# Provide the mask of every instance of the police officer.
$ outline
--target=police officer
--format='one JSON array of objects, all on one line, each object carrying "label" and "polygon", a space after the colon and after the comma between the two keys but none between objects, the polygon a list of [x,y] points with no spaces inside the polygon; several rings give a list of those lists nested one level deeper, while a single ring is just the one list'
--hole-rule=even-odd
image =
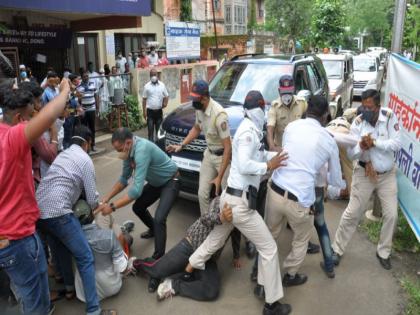
[{"label": "police officer", "polygon": [[[336,263],[338,264],[356,228],[361,216],[366,208],[366,204],[375,189],[382,204],[383,221],[379,240],[376,255],[382,267],[388,270],[392,268],[390,258],[393,236],[397,221],[397,190],[396,171],[394,163],[394,153],[398,151],[401,144],[398,120],[391,110],[380,106],[380,94],[375,90],[367,90],[362,93],[363,111],[354,121],[351,127],[351,133],[359,139],[358,143],[348,151],[349,157],[358,161],[354,170],[350,200],[348,205],[341,218],[339,226],[336,232],[333,248],[336,254]],[[372,172],[365,169],[368,165],[372,166],[374,174],[366,174]]]},{"label": "police officer", "polygon": [[187,136],[180,145],[170,145],[166,148],[168,152],[179,152],[195,139],[203,132],[207,143],[207,148],[205,151],[200,170],[199,188],[198,195],[201,214],[207,212],[209,207],[211,187],[214,183],[216,195],[219,195],[224,177],[230,163],[231,157],[231,140],[227,114],[223,107],[212,99],[209,94],[209,88],[208,83],[203,80],[198,80],[193,84],[190,96],[192,100],[192,105],[196,111],[196,120],[194,125]]},{"label": "police officer", "polygon": [[262,175],[283,165],[282,163],[288,156],[284,153],[270,152],[264,151],[264,147],[261,142],[263,137],[264,115],[265,102],[260,92],[251,90],[246,97],[244,104],[245,118],[241,123],[233,139],[233,149],[232,162],[227,187],[222,194],[220,204],[229,204],[232,208],[233,222],[216,226],[202,244],[189,259],[190,263],[186,268],[186,272],[192,272],[193,268],[201,270],[205,268],[205,263],[217,250],[223,246],[231,230],[236,227],[251,241],[255,244],[259,254],[259,272],[258,277],[259,283],[265,285],[265,303],[263,315],[271,315],[288,314],[291,310],[290,305],[282,304],[277,301],[283,297],[283,294],[278,257],[277,245],[262,218],[256,210],[256,197]]},{"label": "police officer", "polygon": [[293,77],[289,75],[283,75],[279,81],[279,91],[280,97],[276,100],[272,102],[272,105],[268,113],[267,130],[267,139],[270,150],[281,148],[283,134],[286,127],[289,123],[302,117],[307,109],[307,102],[303,99],[299,98],[294,95],[295,89]]}]

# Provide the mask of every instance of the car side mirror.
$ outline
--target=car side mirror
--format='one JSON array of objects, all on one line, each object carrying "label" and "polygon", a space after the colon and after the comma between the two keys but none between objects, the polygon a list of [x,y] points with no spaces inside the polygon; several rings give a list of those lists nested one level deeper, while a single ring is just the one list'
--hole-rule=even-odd
[{"label": "car side mirror", "polygon": [[307,102],[312,95],[312,92],[308,90],[302,90],[298,92],[297,97],[299,97],[305,99]]}]

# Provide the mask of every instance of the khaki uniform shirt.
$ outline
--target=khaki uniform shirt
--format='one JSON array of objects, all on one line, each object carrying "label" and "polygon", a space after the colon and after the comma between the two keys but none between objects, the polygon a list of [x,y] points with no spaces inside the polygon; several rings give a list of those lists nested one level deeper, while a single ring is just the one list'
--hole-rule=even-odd
[{"label": "khaki uniform shirt", "polygon": [[283,104],[280,97],[276,100],[272,102],[272,105],[268,113],[267,126],[274,126],[274,141],[276,146],[282,146],[282,139],[284,131],[287,125],[291,122],[301,118],[307,109],[307,103],[304,99],[293,96],[293,100],[292,103],[289,107]]},{"label": "khaki uniform shirt", "polygon": [[228,117],[226,112],[222,106],[210,98],[209,104],[205,112],[197,110],[196,113],[196,123],[200,128],[204,134],[209,150],[214,152],[223,149],[222,140],[230,136],[230,131],[228,123]]}]

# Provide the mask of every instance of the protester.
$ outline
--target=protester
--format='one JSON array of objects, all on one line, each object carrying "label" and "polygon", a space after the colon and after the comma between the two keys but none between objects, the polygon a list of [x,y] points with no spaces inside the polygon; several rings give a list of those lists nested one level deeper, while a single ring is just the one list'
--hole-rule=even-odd
[{"label": "protester", "polygon": [[232,163],[228,180],[227,188],[222,192],[221,201],[222,206],[226,203],[232,207],[233,218],[231,223],[225,223],[215,227],[206,239],[189,259],[189,264],[186,268],[186,272],[191,272],[195,269],[205,270],[205,262],[222,246],[234,227],[238,228],[250,241],[254,243],[259,253],[259,267],[258,282],[265,286],[265,302],[263,314],[267,315],[276,314],[288,314],[292,311],[290,305],[277,302],[283,297],[277,247],[277,246],[267,227],[259,213],[255,210],[257,193],[260,183],[261,176],[272,170],[280,168],[288,157],[285,153],[271,152],[264,151],[261,147],[261,141],[263,137],[263,133],[265,110],[265,103],[260,91],[250,91],[246,96],[244,104],[245,118],[241,123],[236,132],[233,141]]},{"label": "protester", "polygon": [[143,49],[141,52],[140,58],[138,62],[137,63],[137,68],[148,68],[149,66],[149,62],[148,57],[145,50]]},{"label": "protester", "polygon": [[118,51],[118,52],[116,60],[116,64],[120,70],[124,69],[124,65],[127,63],[127,59],[123,56],[121,51]]},{"label": "protester", "polygon": [[155,47],[152,46],[150,49],[150,52],[148,56],[148,61],[149,65],[153,66],[157,66],[158,64],[158,53],[157,55]]},{"label": "protester", "polygon": [[127,60],[126,64],[128,64],[129,70],[134,69],[134,63],[132,53],[130,53],[132,52],[128,53]]},{"label": "protester", "polygon": [[[0,202],[2,206],[0,210],[0,264],[9,277],[22,305],[23,314],[51,314],[54,308],[50,301],[48,283],[47,264],[43,247],[39,238],[35,232],[35,223],[39,216],[39,210],[36,201],[32,174],[31,151],[31,146],[54,122],[65,107],[69,91],[69,84],[67,80],[63,80],[59,88],[60,94],[44,107],[37,116],[30,120],[33,109],[33,95],[26,90],[3,91],[5,98],[1,105],[3,110],[4,120],[0,125],[0,175],[0,185],[2,189],[0,196]],[[14,257],[14,263],[10,263],[10,257]]]},{"label": "protester", "polygon": [[362,93],[363,108],[361,110],[362,114],[355,119],[351,127],[351,134],[357,138],[359,142],[348,150],[348,154],[351,159],[358,161],[353,173],[353,180],[349,203],[341,218],[339,226],[336,232],[333,248],[336,256],[336,263],[338,264],[359,222],[361,216],[366,208],[366,204],[375,189],[382,205],[383,218],[381,231],[377,248],[376,255],[382,267],[389,271],[392,267],[390,258],[392,246],[392,240],[398,217],[398,211],[396,169],[394,163],[394,155],[401,147],[400,129],[397,117],[390,109],[381,107],[380,102],[380,93],[375,90],[367,90]]},{"label": "protester", "polygon": [[328,162],[333,185],[339,185],[342,177],[337,146],[333,138],[324,128],[328,117],[328,103],[324,96],[313,96],[309,99],[306,118],[291,122],[286,128],[283,137],[282,146],[289,154],[287,165],[274,171],[267,192],[265,220],[275,240],[288,221],[293,232],[292,248],[282,265],[286,272],[283,278],[283,286],[301,285],[307,281],[307,276],[298,272],[306,254],[314,222],[311,214],[312,208],[316,199],[315,195],[316,175],[324,165]]},{"label": "protester", "polygon": [[109,89],[108,79],[105,76],[105,70],[100,68],[99,73],[99,78],[100,86],[98,95],[99,105],[99,112],[100,114],[104,114],[108,113],[109,109],[110,98]]},{"label": "protester", "polygon": [[84,112],[82,123],[90,129],[92,136],[92,140],[91,149],[94,153],[96,151],[95,144],[95,130],[96,110],[99,105],[98,92],[97,94],[98,89],[97,80],[89,80],[89,72],[85,71],[82,75],[82,81],[78,87],[77,86],[77,91],[82,95],[81,102]]},{"label": "protester", "polygon": [[159,58],[158,62],[158,66],[164,66],[169,65],[169,62],[166,56],[166,52],[165,51],[161,51],[159,52],[158,53]]},{"label": "protester", "polygon": [[110,64],[105,64],[104,67],[105,75],[108,76],[111,72],[109,65]]},{"label": "protester", "polygon": [[143,118],[147,121],[148,131],[148,137],[149,141],[155,142],[155,132],[156,134],[156,138],[163,118],[163,109],[167,106],[168,102],[168,92],[166,88],[165,84],[158,79],[158,73],[156,69],[150,69],[150,81],[144,86],[143,91],[143,99],[142,103],[143,109]]},{"label": "protester", "polygon": [[59,90],[58,92],[57,87],[59,83],[59,78],[56,72],[49,72],[47,75],[47,85],[44,90],[44,92],[42,96],[42,103],[43,107],[45,105],[59,95]]},{"label": "protester", "polygon": [[63,124],[64,132],[63,145],[63,149],[67,149],[71,144],[71,139],[73,135],[75,126],[80,126],[81,122],[81,117],[85,114],[81,105],[80,106],[79,97],[81,100],[82,96],[76,89],[80,83],[80,77],[74,74],[70,74],[69,78],[71,85],[71,91],[69,99],[67,110],[68,113],[65,119],[64,126]]},{"label": "protester", "polygon": [[[158,147],[153,143],[147,140],[135,136],[126,128],[119,128],[113,133],[112,140],[112,145],[119,154],[119,158],[123,160],[123,171],[119,180],[102,200],[103,204],[98,209],[95,213],[109,214],[116,210],[129,204],[134,201],[133,208],[134,213],[139,217],[148,228],[147,232],[141,234],[141,238],[150,238],[155,237],[155,248],[150,260],[156,260],[164,255],[166,246],[166,220],[174,202],[178,195],[180,184],[178,178],[178,172],[176,164]],[[123,190],[127,186],[129,178],[133,176],[133,183],[128,192],[118,199],[110,203],[111,199]],[[147,208],[159,199],[154,219]],[[155,291],[158,284],[154,283],[153,286]]]}]

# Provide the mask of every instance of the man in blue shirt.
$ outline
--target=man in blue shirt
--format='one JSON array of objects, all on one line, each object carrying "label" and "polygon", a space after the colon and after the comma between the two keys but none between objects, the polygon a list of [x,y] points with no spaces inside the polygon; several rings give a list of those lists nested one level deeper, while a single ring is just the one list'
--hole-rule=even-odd
[{"label": "man in blue shirt", "polygon": [[[101,212],[105,215],[111,213],[117,209],[125,206],[134,201],[133,208],[134,212],[150,230],[140,236],[143,238],[148,238],[155,237],[155,251],[150,259],[156,260],[164,255],[166,243],[166,220],[173,203],[178,196],[180,183],[177,178],[178,172],[176,164],[157,146],[153,143],[145,139],[138,137],[134,137],[132,133],[126,128],[119,128],[114,133],[112,137],[112,144],[115,150],[119,152],[119,158],[123,160],[123,171],[120,178],[109,193],[102,200],[103,204],[96,210],[96,213]],[[133,177],[133,183],[124,196],[108,204],[110,200],[127,186],[130,177]],[[159,203],[153,219],[147,208],[159,199]],[[149,285],[149,290],[154,291],[159,283],[153,285],[153,290]]]},{"label": "man in blue shirt", "polygon": [[45,89],[41,99],[42,103],[42,106],[46,105],[49,102],[57,96],[58,96],[59,92],[57,88],[58,87],[59,79],[58,74],[52,71],[48,73],[47,78],[47,86]]}]

